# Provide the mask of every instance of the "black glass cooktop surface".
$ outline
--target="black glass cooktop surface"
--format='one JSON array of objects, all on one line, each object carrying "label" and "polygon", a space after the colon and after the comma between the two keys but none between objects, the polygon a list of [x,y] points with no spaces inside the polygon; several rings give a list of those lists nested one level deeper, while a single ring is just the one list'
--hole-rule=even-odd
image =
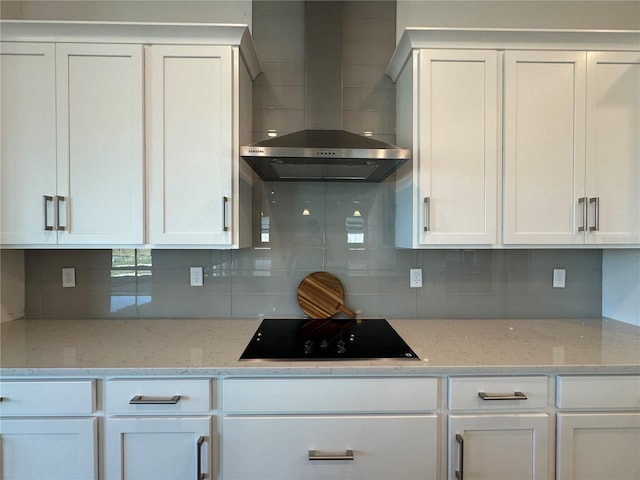
[{"label": "black glass cooktop surface", "polygon": [[360,321],[335,319],[322,320],[304,319],[264,319],[260,325],[239,360],[298,360],[377,359],[420,359],[385,319],[365,319]]}]

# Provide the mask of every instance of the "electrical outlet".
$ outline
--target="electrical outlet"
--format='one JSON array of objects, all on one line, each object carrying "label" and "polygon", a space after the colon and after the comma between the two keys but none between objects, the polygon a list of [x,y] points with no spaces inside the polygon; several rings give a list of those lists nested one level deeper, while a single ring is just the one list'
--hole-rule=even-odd
[{"label": "electrical outlet", "polygon": [[553,270],[553,280],[552,284],[553,288],[565,288],[566,275],[566,271],[567,270],[558,268]]},{"label": "electrical outlet", "polygon": [[203,286],[203,267],[190,267],[190,286]]},{"label": "electrical outlet", "polygon": [[413,288],[421,288],[422,286],[422,269],[418,268],[416,269],[410,269],[410,287]]},{"label": "electrical outlet", "polygon": [[71,267],[67,268],[62,268],[62,288],[76,287],[75,269],[76,268]]}]

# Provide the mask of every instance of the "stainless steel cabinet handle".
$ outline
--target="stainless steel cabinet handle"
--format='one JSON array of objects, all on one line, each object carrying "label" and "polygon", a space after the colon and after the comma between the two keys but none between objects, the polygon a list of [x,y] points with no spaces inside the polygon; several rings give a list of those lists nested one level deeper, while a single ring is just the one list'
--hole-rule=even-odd
[{"label": "stainless steel cabinet handle", "polygon": [[54,227],[50,225],[49,226],[48,215],[48,203],[53,201],[53,196],[43,195],[43,201],[44,223],[44,230],[47,231],[53,231]]},{"label": "stainless steel cabinet handle", "polygon": [[425,232],[430,231],[430,197],[424,197],[424,230]]},{"label": "stainless steel cabinet handle", "polygon": [[461,434],[456,434],[456,442],[459,446],[458,451],[459,449],[459,469],[455,471],[455,476],[457,480],[463,480],[464,472],[464,440]]},{"label": "stainless steel cabinet handle", "polygon": [[202,480],[206,478],[206,474],[202,472],[202,446],[205,440],[205,436],[199,436],[197,443],[197,471],[196,480]]},{"label": "stainless steel cabinet handle", "polygon": [[180,394],[169,397],[146,397],[141,395],[137,395],[132,398],[129,402],[129,404],[136,405],[140,404],[145,405],[158,405],[177,404],[181,398]]},{"label": "stainless steel cabinet handle", "polygon": [[55,198],[55,230],[62,231],[66,230],[68,228],[64,225],[60,225],[60,203],[65,202],[66,202],[66,198],[63,196],[56,195]]},{"label": "stainless steel cabinet handle", "polygon": [[594,204],[595,208],[594,213],[594,226],[589,227],[589,231],[598,231],[599,229],[599,197],[594,197],[589,199],[589,203]]},{"label": "stainless steel cabinet handle", "polygon": [[517,391],[512,394],[503,394],[491,393],[479,392],[478,395],[482,400],[487,401],[513,400],[527,400],[528,398],[524,393]]},{"label": "stainless steel cabinet handle", "polygon": [[229,231],[229,228],[227,220],[227,213],[229,202],[229,198],[225,196],[223,196],[223,231]]},{"label": "stainless steel cabinet handle", "polygon": [[349,449],[343,454],[337,453],[321,452],[314,450],[309,450],[308,457],[309,461],[325,460],[334,461],[342,461],[346,460],[350,461],[354,460],[354,455],[353,450]]},{"label": "stainless steel cabinet handle", "polygon": [[583,207],[582,208],[582,226],[579,227],[578,230],[580,232],[586,231],[588,219],[587,218],[587,197],[582,197],[578,199],[578,204]]}]

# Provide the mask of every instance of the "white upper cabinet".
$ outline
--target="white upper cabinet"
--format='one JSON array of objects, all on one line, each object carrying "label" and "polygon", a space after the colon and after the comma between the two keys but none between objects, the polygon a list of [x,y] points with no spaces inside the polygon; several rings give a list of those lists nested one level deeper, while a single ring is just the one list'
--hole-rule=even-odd
[{"label": "white upper cabinet", "polygon": [[579,230],[582,220],[582,209],[585,175],[584,157],[586,60],[584,52],[542,51],[509,51],[505,53],[504,106],[504,241],[508,244],[566,244],[583,243],[584,234]]},{"label": "white upper cabinet", "polygon": [[0,47],[1,103],[0,144],[0,182],[0,244],[56,244],[56,233],[53,229],[52,199],[56,194],[56,132],[55,45],[46,43],[21,43],[1,42]]},{"label": "white upper cabinet", "polygon": [[242,25],[209,25],[2,21],[2,107],[1,244],[6,247],[144,245],[174,247],[240,248],[251,245],[251,205],[252,171],[239,157],[239,145],[251,142],[252,81],[261,71],[248,28]]},{"label": "white upper cabinet", "polygon": [[[241,205],[251,209],[250,180],[239,179],[241,165],[238,155],[238,90],[240,86],[239,75],[248,76],[246,70],[240,71],[238,50],[227,46],[151,46],[148,51],[149,125],[149,244],[247,246],[251,235],[237,230],[248,227],[235,218]],[[251,96],[250,88],[241,93]],[[241,202],[239,195],[247,196]]]},{"label": "white upper cabinet", "polygon": [[403,247],[418,247],[434,245],[492,245],[497,243],[499,106],[498,99],[498,52],[488,50],[439,50],[421,49],[414,54],[398,79],[398,142],[401,146],[413,149],[413,159],[397,173],[396,245]]},{"label": "white upper cabinet", "polygon": [[505,57],[505,204],[505,244],[640,244],[640,101],[640,52],[566,52],[546,51],[542,52],[506,52]]},{"label": "white upper cabinet", "polygon": [[57,195],[62,197],[61,215],[67,218],[60,221],[59,243],[80,244],[140,244],[144,242],[144,206],[143,65],[142,47],[138,45],[84,44],[58,44],[56,48],[56,82],[58,103],[57,114],[58,118]]},{"label": "white upper cabinet", "polygon": [[586,196],[589,200],[588,227],[585,243],[606,244],[640,244],[640,52],[589,52],[587,56],[586,173]]},{"label": "white upper cabinet", "polygon": [[143,244],[144,219],[143,214],[144,187],[143,88],[143,68],[142,47],[137,45],[85,44],[47,44],[2,42],[2,244],[29,245],[63,244],[84,245]]},{"label": "white upper cabinet", "polygon": [[412,149],[413,160],[397,171],[396,246],[414,248],[444,245],[492,246],[583,246],[588,245],[640,247],[640,237],[640,32],[505,30],[406,29],[386,72],[397,84],[397,144]]}]

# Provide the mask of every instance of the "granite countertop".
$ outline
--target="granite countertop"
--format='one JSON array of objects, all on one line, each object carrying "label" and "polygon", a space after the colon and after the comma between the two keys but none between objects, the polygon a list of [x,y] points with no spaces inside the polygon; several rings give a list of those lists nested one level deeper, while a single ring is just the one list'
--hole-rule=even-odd
[{"label": "granite countertop", "polygon": [[640,328],[604,318],[580,319],[452,319],[390,320],[391,324],[422,360],[297,361],[237,361],[261,319],[157,319],[17,320],[0,325],[0,375],[5,376],[193,375],[344,374],[390,374],[507,373],[640,373]]}]

